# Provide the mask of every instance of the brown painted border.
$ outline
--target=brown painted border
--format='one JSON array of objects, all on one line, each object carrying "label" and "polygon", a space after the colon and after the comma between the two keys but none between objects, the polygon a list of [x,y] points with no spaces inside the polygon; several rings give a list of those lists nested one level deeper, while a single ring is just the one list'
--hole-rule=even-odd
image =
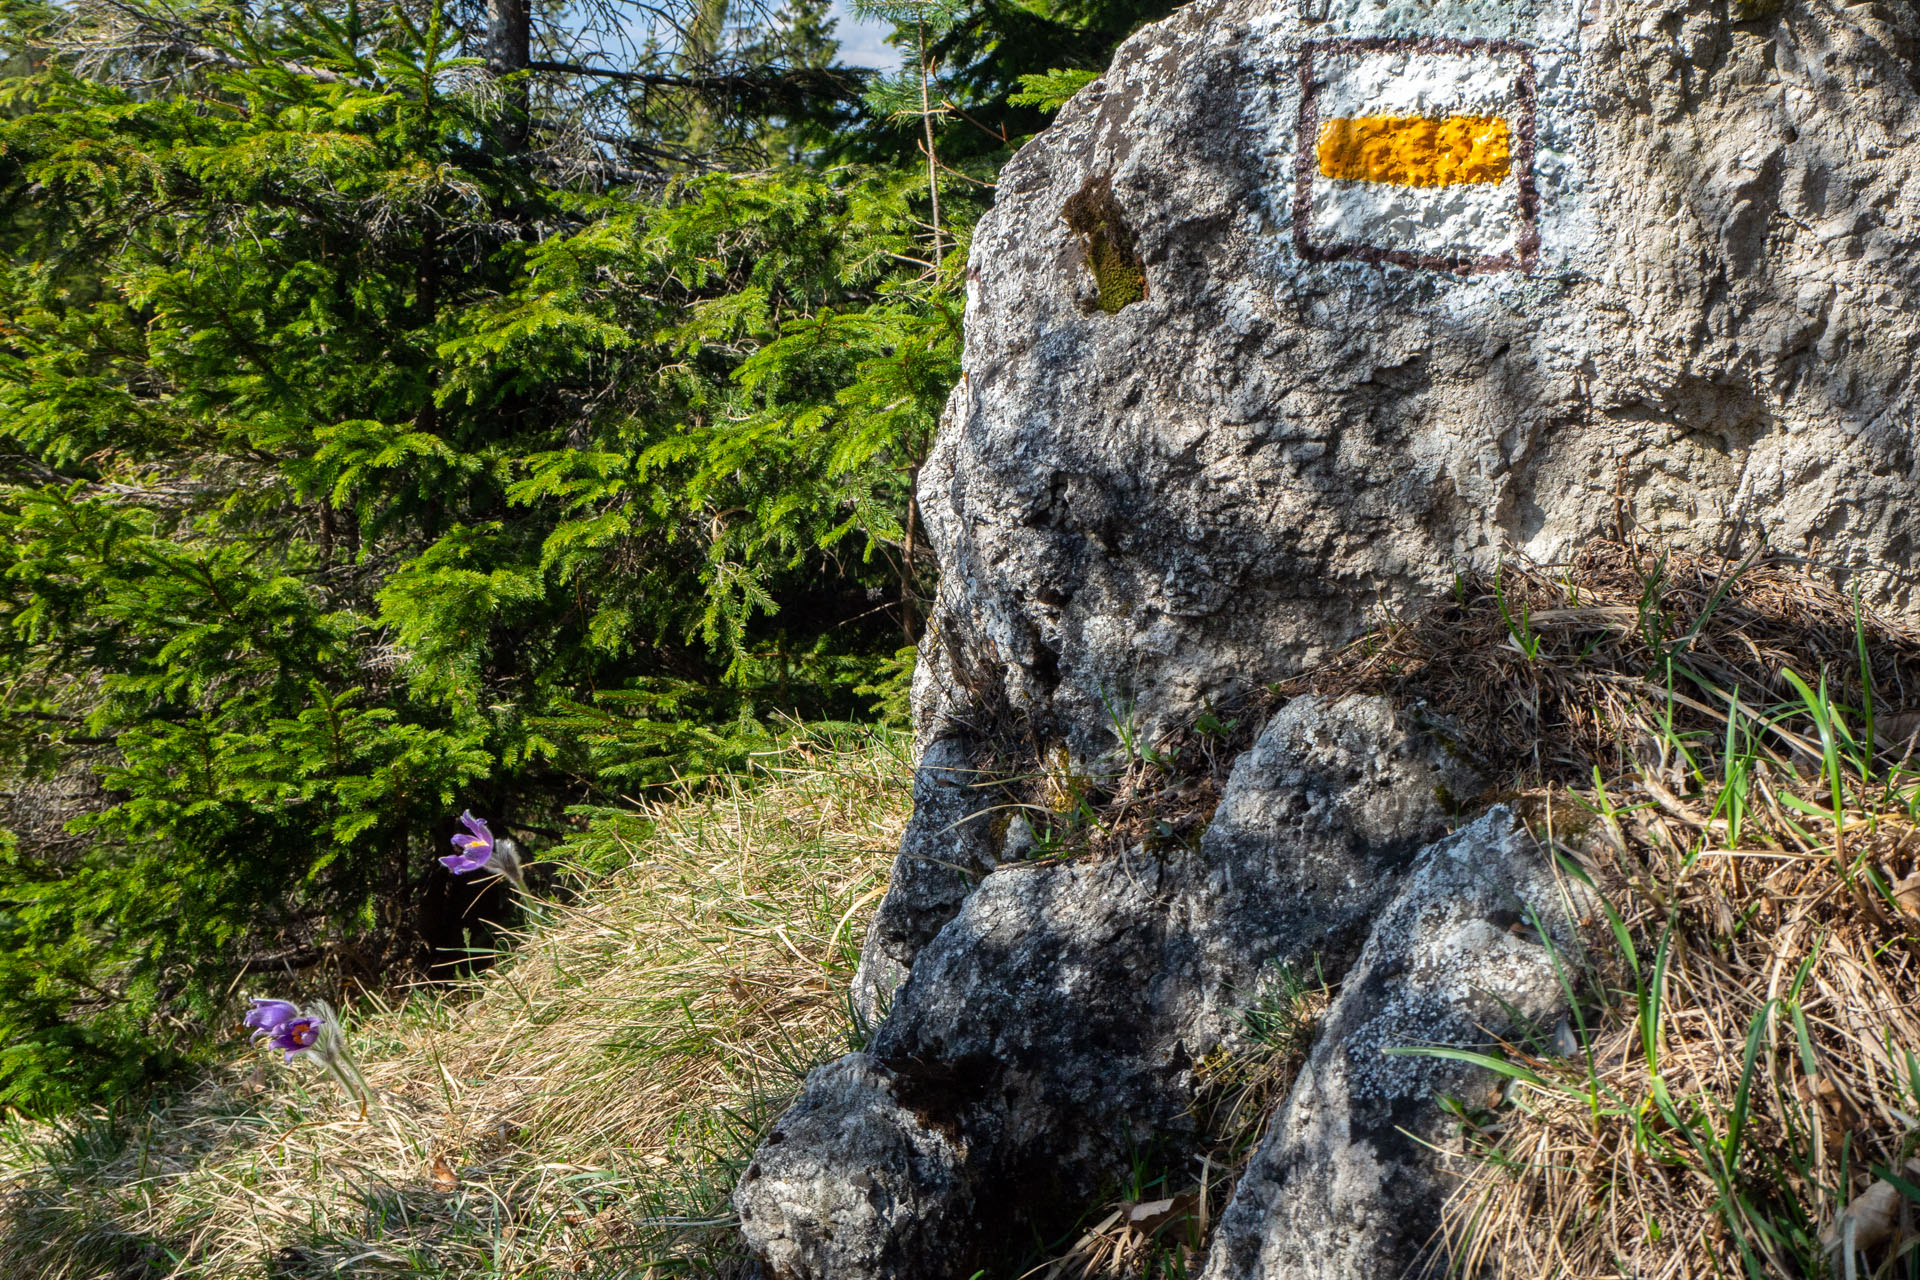
[{"label": "brown painted border", "polygon": [[[1319,262],[1352,260],[1472,274],[1511,270],[1532,273],[1539,255],[1538,199],[1533,172],[1536,138],[1536,84],[1532,45],[1513,41],[1427,37],[1370,37],[1302,42],[1300,49],[1299,73],[1301,94],[1292,212],[1295,247],[1304,260]],[[1355,243],[1313,244],[1308,232],[1319,118],[1314,70],[1316,54],[1350,51],[1461,54],[1484,53],[1516,54],[1521,58],[1520,118],[1516,123],[1514,157],[1519,170],[1518,199],[1522,228],[1515,251],[1477,258],[1408,252]]]}]

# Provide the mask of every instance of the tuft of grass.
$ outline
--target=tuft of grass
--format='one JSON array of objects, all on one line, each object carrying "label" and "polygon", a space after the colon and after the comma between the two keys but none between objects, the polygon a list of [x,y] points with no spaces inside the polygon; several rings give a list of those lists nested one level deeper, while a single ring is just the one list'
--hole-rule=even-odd
[{"label": "tuft of grass", "polygon": [[[1555,842],[1572,867],[1602,890],[1595,928],[1611,945],[1593,946],[1579,1033],[1564,1054],[1508,1047],[1506,1106],[1466,1125],[1471,1158],[1449,1212],[1449,1229],[1468,1264],[1494,1276],[1913,1276],[1920,1260],[1910,1226],[1920,1194],[1901,1174],[1920,1141],[1920,1016],[1912,994],[1920,974],[1920,897],[1865,888],[1920,869],[1920,832],[1906,815],[1858,809],[1840,815],[1856,839],[1846,863],[1781,800],[1820,794],[1824,781],[1815,772],[1754,764],[1757,803],[1735,848],[1714,787],[1678,795],[1649,778],[1597,782],[1591,791],[1539,798],[1536,827]],[[1846,1238],[1863,1199],[1898,1192],[1906,1230]]]},{"label": "tuft of grass", "polygon": [[[21,1276],[56,1278],[394,1275],[522,1277],[732,1275],[742,1266],[728,1198],[739,1165],[811,1067],[860,1039],[845,997],[862,938],[910,806],[910,773],[901,736],[810,732],[737,774],[638,805],[639,821],[620,826],[621,866],[576,874],[571,902],[542,901],[490,970],[442,989],[416,991],[395,1005],[368,999],[344,1014],[355,1053],[379,1103],[368,1118],[320,1074],[237,1049],[230,1066],[187,1090],[100,1110],[55,1126],[0,1127],[0,1252]],[[594,834],[596,868],[607,867],[604,830]]]},{"label": "tuft of grass", "polygon": [[1446,1217],[1447,1250],[1463,1275],[1593,1277],[1920,1277],[1920,822],[1920,684],[1920,637],[1869,612],[1797,563],[1753,556],[1740,563],[1599,543],[1565,567],[1505,562],[1492,584],[1464,578],[1452,602],[1367,641],[1284,691],[1386,691],[1426,700],[1464,749],[1490,766],[1537,834],[1594,893],[1583,954],[1560,957],[1575,1004],[1571,1027],[1480,1061],[1505,1079],[1494,1107],[1456,1107],[1468,1151]]},{"label": "tuft of grass", "polygon": [[[1648,764],[1683,770],[1701,735],[1725,730],[1728,699],[1737,693],[1749,708],[1798,698],[1786,672],[1817,685],[1826,677],[1833,705],[1920,708],[1920,636],[1872,614],[1801,561],[1752,555],[1741,561],[1650,550],[1632,542],[1595,541],[1566,565],[1548,566],[1507,555],[1493,574],[1460,574],[1453,593],[1432,609],[1364,638],[1323,666],[1275,685],[1273,695],[1383,693],[1424,705],[1448,725],[1460,748],[1510,786],[1583,783],[1597,766],[1610,776]],[[1763,754],[1802,747],[1771,730]],[[1654,732],[1648,718],[1665,718],[1675,733]],[[1667,753],[1658,762],[1640,759],[1643,750]]]}]

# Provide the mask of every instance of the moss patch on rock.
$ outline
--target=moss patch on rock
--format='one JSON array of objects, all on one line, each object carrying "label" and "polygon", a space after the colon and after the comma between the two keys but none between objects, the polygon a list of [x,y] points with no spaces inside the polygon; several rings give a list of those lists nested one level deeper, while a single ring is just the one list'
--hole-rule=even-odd
[{"label": "moss patch on rock", "polygon": [[1110,174],[1090,176],[1075,195],[1069,198],[1062,210],[1062,218],[1081,239],[1087,264],[1094,277],[1097,291],[1095,304],[1101,312],[1112,314],[1148,295],[1145,268],[1137,250],[1135,235],[1112,191]]}]

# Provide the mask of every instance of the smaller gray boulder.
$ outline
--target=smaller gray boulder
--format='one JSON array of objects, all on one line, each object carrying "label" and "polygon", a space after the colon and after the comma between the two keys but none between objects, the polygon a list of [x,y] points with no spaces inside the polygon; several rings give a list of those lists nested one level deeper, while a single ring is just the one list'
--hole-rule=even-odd
[{"label": "smaller gray boulder", "polygon": [[1316,1039],[1308,1061],[1222,1216],[1202,1280],[1382,1280],[1452,1274],[1437,1236],[1442,1207],[1454,1182],[1442,1153],[1462,1150],[1456,1122],[1435,1103],[1438,1096],[1484,1097],[1495,1076],[1484,1068],[1438,1057],[1389,1055],[1389,1048],[1440,1046],[1491,1051],[1498,1041],[1559,1022],[1568,996],[1555,969],[1555,949],[1567,971],[1577,970],[1578,937],[1568,909],[1585,910],[1579,889],[1557,879],[1545,854],[1504,806],[1426,849],[1395,900],[1382,913]]},{"label": "smaller gray boulder", "polygon": [[[1195,848],[1132,849],[1122,856],[1000,865],[960,902],[966,876],[913,880],[871,937],[900,939],[949,915],[930,942],[885,953],[887,964],[912,967],[865,1052],[812,1075],[797,1106],[778,1122],[735,1194],[747,1243],[777,1280],[960,1280],[1071,1224],[1103,1181],[1125,1170],[1130,1151],[1156,1141],[1171,1152],[1193,1139],[1194,1063],[1233,1038],[1272,964],[1338,977],[1421,852],[1448,827],[1447,796],[1473,793],[1478,780],[1407,711],[1377,697],[1300,698],[1278,711],[1234,767],[1213,820]],[[913,850],[944,848],[941,860],[980,853],[958,837],[983,790],[952,756],[941,755],[940,814],[903,845],[903,871]]]},{"label": "smaller gray boulder", "polygon": [[771,1280],[843,1275],[911,1275],[926,1257],[946,1257],[971,1242],[957,1235],[954,1202],[965,1197],[965,1148],[953,1128],[901,1096],[900,1081],[868,1055],[855,1052],[809,1073],[801,1101],[784,1115],[743,1174],[733,1196],[743,1228]]}]

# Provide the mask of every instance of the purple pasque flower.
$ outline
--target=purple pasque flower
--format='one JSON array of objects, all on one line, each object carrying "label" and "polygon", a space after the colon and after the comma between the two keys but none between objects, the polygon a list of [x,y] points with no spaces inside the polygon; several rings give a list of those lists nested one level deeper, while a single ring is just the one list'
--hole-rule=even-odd
[{"label": "purple pasque flower", "polygon": [[454,834],[450,839],[458,853],[442,857],[438,860],[456,875],[463,875],[485,868],[494,856],[494,839],[486,821],[473,816],[470,811],[464,811],[460,818],[461,823],[467,827],[467,832]]},{"label": "purple pasque flower", "polygon": [[468,833],[455,834],[450,840],[460,852],[438,859],[454,874],[463,875],[482,870],[492,871],[522,890],[526,887],[516,844],[507,837],[494,838],[485,820],[476,818],[468,811],[462,814],[460,820],[468,829]]},{"label": "purple pasque flower", "polygon": [[255,1027],[255,1041],[264,1035],[270,1048],[284,1052],[286,1065],[299,1055],[318,1063],[360,1102],[362,1120],[378,1102],[351,1056],[341,1025],[331,1006],[322,1000],[311,1003],[304,1011],[287,1000],[254,999],[254,1008],[246,1017],[247,1024]]},{"label": "purple pasque flower", "polygon": [[257,1043],[263,1036],[272,1048],[283,1050],[289,1063],[296,1053],[318,1051],[323,1057],[327,1055],[327,1020],[325,1006],[316,1006],[314,1011],[304,1012],[290,1001],[255,997],[252,1010],[245,1015],[244,1023],[254,1029],[252,1039]]},{"label": "purple pasque flower", "polygon": [[243,1017],[244,1025],[253,1029],[252,1040],[256,1042],[263,1036],[272,1034],[279,1027],[300,1016],[300,1009],[289,1001],[255,997],[252,1002],[253,1008]]},{"label": "purple pasque flower", "polygon": [[290,1063],[297,1053],[312,1051],[320,1048],[327,1026],[325,1019],[316,1015],[302,1015],[293,1018],[272,1029],[268,1037],[268,1045],[285,1052],[285,1061]]}]

